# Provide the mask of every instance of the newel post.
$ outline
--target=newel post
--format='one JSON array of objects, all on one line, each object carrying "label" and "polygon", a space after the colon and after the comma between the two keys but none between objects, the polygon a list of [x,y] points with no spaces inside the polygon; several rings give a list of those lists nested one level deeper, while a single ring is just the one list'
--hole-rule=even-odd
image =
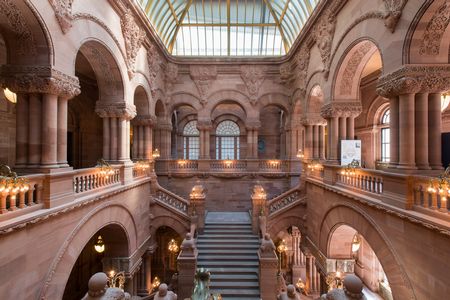
[{"label": "newel post", "polygon": [[[251,196],[252,200],[252,229],[254,234],[259,234],[261,226],[260,221],[265,221],[266,219],[267,210],[266,205],[266,201],[267,195],[264,189],[261,185],[258,184],[254,186],[253,191]],[[261,232],[262,236],[263,236],[265,232]]]},{"label": "newel post", "polygon": [[263,240],[262,240],[260,248],[258,252],[259,262],[259,277],[260,291],[261,299],[276,299],[278,283],[277,279],[278,261],[275,251],[275,246],[268,233],[266,233]]},{"label": "newel post", "polygon": [[181,250],[177,260],[178,270],[178,295],[179,299],[185,299],[190,297],[193,291],[194,285],[194,281],[195,273],[197,265],[197,261],[198,251],[195,244],[195,240],[192,238],[190,233],[187,233],[186,236],[181,245]]},{"label": "newel post", "polygon": [[206,200],[205,190],[203,186],[201,185],[195,185],[192,189],[190,195],[190,202],[188,210],[188,214],[191,216],[197,216],[197,231],[200,233],[204,232],[203,231],[204,226],[205,222],[205,198]]}]

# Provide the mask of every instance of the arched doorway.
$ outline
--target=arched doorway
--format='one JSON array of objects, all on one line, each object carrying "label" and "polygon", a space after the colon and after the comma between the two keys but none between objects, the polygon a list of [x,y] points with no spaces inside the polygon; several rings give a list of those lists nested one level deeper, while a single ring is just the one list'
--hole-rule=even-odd
[{"label": "arched doorway", "polygon": [[177,258],[182,240],[180,236],[175,230],[170,227],[166,226],[161,226],[156,230],[155,235],[155,239],[158,246],[155,252],[152,256],[152,280],[155,281],[155,277],[158,277],[161,283],[165,283],[169,285],[169,286],[173,286],[172,278],[177,271]]}]

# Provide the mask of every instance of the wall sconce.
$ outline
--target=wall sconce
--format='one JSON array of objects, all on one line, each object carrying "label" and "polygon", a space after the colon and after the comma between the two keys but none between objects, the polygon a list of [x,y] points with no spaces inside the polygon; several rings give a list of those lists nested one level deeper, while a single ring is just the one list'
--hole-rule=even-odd
[{"label": "wall sconce", "polygon": [[0,193],[8,194],[11,193],[13,198],[19,192],[27,192],[29,189],[29,185],[26,178],[18,177],[16,173],[11,171],[10,167],[6,165],[0,165]]},{"label": "wall sconce", "polygon": [[122,271],[117,273],[113,270],[111,270],[108,275],[108,285],[110,288],[117,287],[121,289],[123,291],[126,278],[125,280],[125,273]]},{"label": "wall sconce", "polygon": [[279,167],[277,166],[281,163],[277,160],[269,160],[268,162],[271,167]]},{"label": "wall sconce", "polygon": [[353,238],[352,241],[351,246],[351,250],[354,254],[360,249],[361,243],[361,238],[360,238],[358,233],[356,233]]},{"label": "wall sconce", "polygon": [[180,167],[184,167],[186,164],[186,160],[178,160],[178,164]]},{"label": "wall sconce", "polygon": [[441,204],[440,210],[443,212],[447,212],[448,211],[447,206],[447,200],[449,196],[450,198],[450,165],[449,165],[444,172],[434,179],[430,179],[429,184],[427,191],[432,194],[438,194],[440,198]]},{"label": "wall sconce", "polygon": [[310,169],[312,171],[316,170],[320,170],[324,167],[320,164],[320,162],[316,160],[311,160],[313,161],[310,161],[308,165],[308,169]]},{"label": "wall sconce", "polygon": [[160,156],[160,152],[158,148],[155,148],[153,152],[152,151],[152,155],[153,159],[158,159]]},{"label": "wall sconce", "polygon": [[233,161],[228,159],[223,161],[225,162],[224,163],[227,168],[228,168],[232,165]]},{"label": "wall sconce", "polygon": [[12,103],[17,103],[17,94],[13,92],[7,88],[6,87],[3,91],[5,98]]},{"label": "wall sconce", "polygon": [[299,149],[296,156],[297,158],[302,159],[304,158],[304,154],[302,150],[300,149]]},{"label": "wall sconce", "polygon": [[150,168],[150,163],[147,161],[141,160],[143,161],[140,161],[136,162],[135,166],[140,169],[144,171]]},{"label": "wall sconce", "polygon": [[95,251],[98,253],[103,253],[105,250],[105,245],[101,236],[100,234],[97,239],[97,241],[94,246]]},{"label": "wall sconce", "polygon": [[111,165],[102,158],[97,161],[96,167],[99,168],[100,168],[100,175],[106,178],[107,180],[110,176],[114,175],[114,170]]}]

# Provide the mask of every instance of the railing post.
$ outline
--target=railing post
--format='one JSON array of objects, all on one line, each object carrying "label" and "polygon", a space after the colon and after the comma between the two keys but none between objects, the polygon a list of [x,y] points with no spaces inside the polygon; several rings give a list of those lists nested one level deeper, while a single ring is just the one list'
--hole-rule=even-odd
[{"label": "railing post", "polygon": [[[252,200],[252,229],[254,234],[258,234],[259,236],[259,232],[260,226],[259,217],[265,217],[268,212],[267,213],[266,201],[267,195],[264,189],[261,185],[255,185],[253,189],[253,192],[251,196]],[[260,234],[264,235],[264,231]]]},{"label": "railing post", "polygon": [[190,194],[190,202],[188,210],[188,215],[192,216],[194,215],[198,217],[198,221],[197,228],[198,232],[202,234],[205,222],[205,201],[206,197],[204,187],[201,185],[195,185],[192,189],[192,190]]},{"label": "railing post", "polygon": [[194,279],[197,263],[198,250],[196,249],[195,242],[190,233],[187,233],[186,236],[181,245],[181,250],[177,260],[178,270],[178,295],[179,299],[185,299],[190,297],[193,291],[194,285]]},{"label": "railing post", "polygon": [[277,279],[278,259],[275,252],[275,246],[273,242],[270,237],[270,235],[266,233],[262,241],[261,246],[258,252],[259,262],[259,275],[260,293],[261,299],[276,299],[277,295]]}]

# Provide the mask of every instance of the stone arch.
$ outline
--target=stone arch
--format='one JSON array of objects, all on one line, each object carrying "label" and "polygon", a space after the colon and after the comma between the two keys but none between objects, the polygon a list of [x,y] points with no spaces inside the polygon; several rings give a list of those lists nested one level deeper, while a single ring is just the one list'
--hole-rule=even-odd
[{"label": "stone arch", "polygon": [[179,236],[184,237],[189,231],[190,230],[189,223],[187,220],[183,220],[180,218],[172,214],[166,213],[161,213],[151,221],[151,236],[154,236],[158,228],[162,227],[163,226],[169,227],[176,231]]},{"label": "stone arch", "polygon": [[134,95],[134,105],[136,106],[137,116],[150,116],[151,108],[151,102],[146,90],[143,86],[139,85],[138,85],[135,90]]},{"label": "stone arch", "polygon": [[160,119],[164,118],[166,115],[166,108],[162,100],[158,99],[155,104],[155,111],[154,113],[157,118]]},{"label": "stone arch", "polygon": [[75,227],[71,233],[63,243],[55,258],[52,263],[41,291],[40,299],[62,299],[64,288],[69,277],[71,270],[77,259],[87,242],[91,239],[94,234],[104,227],[111,224],[115,224],[121,227],[124,231],[127,237],[128,243],[128,255],[130,255],[138,248],[137,233],[137,227],[133,216],[125,206],[112,203],[106,203],[97,207],[84,217]]},{"label": "stone arch", "polygon": [[200,104],[200,100],[194,95],[190,93],[182,92],[184,93],[177,93],[171,94],[171,101],[169,106],[168,107],[168,112],[171,114],[176,108],[177,107],[181,105],[187,105],[193,107],[197,112],[201,110],[202,110],[202,108]]},{"label": "stone arch", "polygon": [[[136,107],[137,113],[139,115],[144,115],[143,111],[138,106],[136,103],[136,94],[139,90],[139,98],[146,98],[145,111],[144,109],[145,115],[151,115],[154,111],[154,102],[152,98],[152,95],[150,86],[146,76],[140,72],[136,72],[131,83],[131,87],[133,92],[133,100]],[[141,105],[144,103],[138,103]]]},{"label": "stone arch", "polygon": [[389,106],[389,102],[387,99],[380,96],[376,96],[369,107],[368,112],[366,118],[366,126],[379,124],[379,120],[380,120],[382,115],[384,112]]},{"label": "stone arch", "polygon": [[403,267],[399,262],[398,256],[392,246],[386,235],[366,213],[360,209],[346,204],[341,204],[333,207],[325,213],[320,225],[319,238],[319,249],[324,253],[329,253],[329,245],[332,234],[337,227],[341,225],[347,225],[353,228],[366,239],[371,246],[374,252],[379,259],[391,286],[393,295],[395,299],[416,299],[410,282],[405,272]]},{"label": "stone arch", "polygon": [[403,60],[405,64],[442,63],[450,63],[450,20],[448,17],[450,10],[450,3],[445,0],[433,0],[435,1],[426,0],[423,4],[415,16],[406,36],[403,48],[404,55]]},{"label": "stone arch", "polygon": [[[359,93],[360,82],[362,75],[364,69],[374,55],[381,53],[378,47],[371,39],[362,38],[355,41],[346,49],[340,59],[333,78],[332,89],[332,101],[359,101],[360,96]],[[383,64],[382,59],[380,64]]]},{"label": "stone arch", "polygon": [[[125,88],[121,70],[120,69],[116,59],[112,53],[103,42],[91,39],[83,42],[78,50],[88,61],[95,73],[99,89],[99,101],[105,103],[118,103],[125,102]],[[75,66],[75,59],[74,64]]]},{"label": "stone arch", "polygon": [[270,221],[269,225],[267,229],[267,232],[273,237],[279,232],[285,230],[287,230],[289,227],[294,226],[298,227],[302,233],[303,234],[304,225],[304,221],[300,216],[292,214],[286,213],[288,214],[283,214],[281,218],[277,217],[274,218],[274,220]]},{"label": "stone arch", "polygon": [[274,105],[279,107],[283,109],[287,114],[290,110],[289,109],[289,105],[290,101],[289,100],[289,96],[286,95],[281,93],[269,93],[262,95],[258,100],[258,105],[260,109],[264,108],[266,106],[270,105]]},{"label": "stone arch", "polygon": [[225,101],[230,101],[234,102],[243,108],[246,114],[246,117],[255,117],[257,114],[257,110],[250,105],[250,101],[248,97],[243,93],[233,90],[221,90],[215,92],[208,97],[208,102],[204,108],[200,113],[205,116],[204,117],[208,118],[216,106]]},{"label": "stone arch", "polygon": [[322,87],[318,84],[314,84],[311,88],[306,99],[305,110],[305,116],[310,116],[310,114],[314,114],[315,116],[320,117],[320,110],[324,103],[324,93]]}]

